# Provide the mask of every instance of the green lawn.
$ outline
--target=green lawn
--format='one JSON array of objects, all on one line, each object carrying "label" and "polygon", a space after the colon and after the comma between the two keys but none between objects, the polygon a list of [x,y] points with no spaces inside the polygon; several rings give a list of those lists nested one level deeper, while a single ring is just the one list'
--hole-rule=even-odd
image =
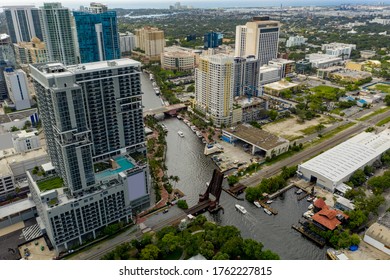
[{"label": "green lawn", "polygon": [[375,85],[370,87],[370,89],[373,89],[381,91],[385,93],[390,93],[390,85],[388,84],[377,84]]},{"label": "green lawn", "polygon": [[324,85],[320,85],[309,89],[314,92],[316,97],[321,97],[319,98],[330,100],[337,101],[338,97],[338,95],[337,95],[340,90],[341,89]]},{"label": "green lawn", "polygon": [[47,180],[37,182],[37,184],[41,192],[42,192],[55,189],[60,188],[63,186],[63,180],[59,177],[54,177]]},{"label": "green lawn", "polygon": [[375,125],[377,126],[381,126],[388,123],[389,121],[390,123],[390,117],[388,117],[380,121]]},{"label": "green lawn", "polygon": [[313,125],[301,130],[300,131],[306,135],[309,135],[317,132],[317,125]]},{"label": "green lawn", "polygon": [[361,121],[365,121],[376,115],[382,114],[383,113],[389,110],[390,108],[390,107],[384,107],[386,108],[382,108],[371,113],[365,116],[358,119],[356,120]]}]

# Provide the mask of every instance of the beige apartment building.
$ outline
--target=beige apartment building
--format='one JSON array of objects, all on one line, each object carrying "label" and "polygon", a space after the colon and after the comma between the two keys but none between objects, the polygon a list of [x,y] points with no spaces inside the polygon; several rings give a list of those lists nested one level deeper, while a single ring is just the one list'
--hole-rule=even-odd
[{"label": "beige apartment building", "polygon": [[23,42],[15,43],[14,46],[16,56],[16,60],[19,65],[37,63],[43,63],[48,62],[48,52],[46,46],[46,44],[36,37],[33,37],[31,41],[32,42]]},{"label": "beige apartment building", "polygon": [[143,27],[145,28],[135,30],[136,40],[136,47],[143,51],[145,53],[137,53],[142,55],[151,60],[160,60],[160,54],[164,51],[165,43],[164,31],[158,29],[153,27]]}]

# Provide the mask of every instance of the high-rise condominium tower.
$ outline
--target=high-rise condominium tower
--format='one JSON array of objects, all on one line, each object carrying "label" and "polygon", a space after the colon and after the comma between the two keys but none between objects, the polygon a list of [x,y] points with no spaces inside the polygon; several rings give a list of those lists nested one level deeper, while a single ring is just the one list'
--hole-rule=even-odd
[{"label": "high-rise condominium tower", "polygon": [[[30,66],[35,88],[38,98],[38,103],[50,157],[56,174],[46,174],[49,178],[42,178],[28,172],[31,192],[37,207],[40,218],[49,237],[58,250],[81,243],[87,238],[94,238],[105,226],[114,222],[123,221],[127,222],[135,213],[149,205],[148,170],[146,162],[146,154],[142,106],[140,76],[140,63],[129,59],[120,59],[110,61],[89,63],[66,67],[60,63],[37,64]],[[49,190],[42,188],[41,180],[49,180],[53,177],[59,179],[61,187]]]},{"label": "high-rise condominium tower", "polygon": [[260,66],[268,63],[272,59],[277,58],[279,34],[280,28],[280,22],[270,20],[269,17],[254,17],[252,22],[247,22],[246,25],[236,27],[236,35],[235,56],[241,57],[252,56],[260,60]]},{"label": "high-rise condominium tower", "polygon": [[218,55],[204,56],[200,58],[199,65],[195,72],[195,88],[196,104],[199,109],[210,115],[216,125],[229,125],[231,122],[231,115],[233,103],[234,75],[234,64],[233,57],[222,54],[216,54]]},{"label": "high-rise condominium tower", "polygon": [[11,36],[12,43],[27,42],[31,41],[32,37],[36,37],[42,40],[43,38],[41,26],[38,9],[31,5],[27,6],[4,6],[7,26],[9,35]]},{"label": "high-rise condominium tower", "polygon": [[73,18],[69,9],[62,7],[61,3],[44,3],[44,6],[39,9],[40,15],[43,37],[47,47],[50,61],[60,62],[66,65],[71,65],[79,63],[78,55],[78,48],[76,31]]},{"label": "high-rise condominium tower", "polygon": [[80,56],[81,63],[116,59],[120,58],[119,39],[117,25],[117,18],[116,11],[107,11],[102,13],[80,12],[73,12],[73,14],[75,21],[77,32]]}]

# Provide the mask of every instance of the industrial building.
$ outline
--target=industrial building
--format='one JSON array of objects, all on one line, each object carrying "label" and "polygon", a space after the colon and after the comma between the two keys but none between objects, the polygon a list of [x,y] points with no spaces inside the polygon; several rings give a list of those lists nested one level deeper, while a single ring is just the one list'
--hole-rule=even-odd
[{"label": "industrial building", "polygon": [[378,249],[383,252],[389,255],[390,255],[390,213],[386,212],[382,217],[378,219],[378,221],[369,227],[364,236],[364,241]]},{"label": "industrial building", "polygon": [[259,129],[252,126],[248,124],[243,124],[233,127],[222,130],[222,139],[229,143],[235,143],[239,141],[243,142],[251,146],[251,154],[253,155],[257,154],[264,157],[264,158],[268,157],[270,158],[278,155],[288,151],[289,147],[289,141],[285,139],[272,134],[264,130]]},{"label": "industrial building", "polygon": [[364,132],[348,140],[329,150],[306,162],[298,166],[298,174],[307,180],[333,192],[337,186],[350,179],[348,178],[357,170],[363,168],[367,165],[371,165],[374,161],[380,159],[381,155],[390,148],[390,130],[387,129],[380,133],[379,134]]}]

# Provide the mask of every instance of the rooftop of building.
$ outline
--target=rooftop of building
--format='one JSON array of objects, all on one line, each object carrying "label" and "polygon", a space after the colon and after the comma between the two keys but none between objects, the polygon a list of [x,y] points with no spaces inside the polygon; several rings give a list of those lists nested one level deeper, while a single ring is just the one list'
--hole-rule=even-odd
[{"label": "rooftop of building", "polygon": [[37,135],[37,131],[32,131],[28,132],[25,130],[21,130],[17,132],[12,134],[12,135],[14,139],[21,138],[26,138],[33,137]]},{"label": "rooftop of building", "polygon": [[327,61],[340,60],[343,58],[337,56],[320,53],[313,53],[311,54],[306,55],[306,58],[311,62]]},{"label": "rooftop of building", "polygon": [[286,139],[279,137],[264,130],[256,128],[248,124],[241,124],[234,127],[223,129],[227,132],[235,136],[266,150],[270,150],[280,145],[289,142]]},{"label": "rooftop of building", "polygon": [[378,221],[370,226],[368,230],[367,230],[365,234],[378,241],[385,245],[388,249],[390,246],[390,213],[386,211],[385,215],[378,219]]},{"label": "rooftop of building", "polygon": [[300,165],[299,168],[304,168],[315,172],[336,183],[340,183],[340,181],[375,158],[379,156],[390,148],[390,130],[387,129],[378,134],[366,132],[363,132],[331,149]]},{"label": "rooftop of building", "polygon": [[356,71],[345,69],[338,71],[332,74],[335,74],[343,77],[347,77],[361,79],[367,78],[372,76],[372,74],[368,72],[362,71]]},{"label": "rooftop of building", "polygon": [[15,121],[22,120],[26,118],[28,118],[32,115],[36,113],[37,113],[37,109],[35,108],[26,110],[20,111],[18,111],[11,113],[8,114],[10,121]]},{"label": "rooftop of building", "polygon": [[348,218],[348,216],[346,215],[341,211],[333,209],[327,208],[329,207],[325,207],[313,215],[312,219],[316,222],[320,224],[330,230],[333,230],[342,223],[340,220],[342,218]]},{"label": "rooftop of building", "polygon": [[25,199],[19,200],[15,202],[8,204],[5,205],[0,207],[0,220],[5,217],[22,212],[28,209],[35,207],[35,204],[32,199],[26,198]]},{"label": "rooftop of building", "polygon": [[275,58],[269,61],[272,63],[272,62],[285,64],[290,63],[295,63],[295,61],[294,60],[290,60],[282,58]]},{"label": "rooftop of building", "polygon": [[331,42],[333,43],[323,44],[322,45],[323,48],[327,47],[325,48],[329,49],[333,49],[349,47],[356,47],[356,45],[354,44],[341,43],[335,42]]},{"label": "rooftop of building", "polygon": [[271,90],[276,90],[281,91],[279,90],[284,90],[298,86],[298,84],[290,82],[289,82],[286,80],[283,80],[279,81],[265,85],[263,86],[266,88],[273,89]]},{"label": "rooftop of building", "polygon": [[35,64],[31,66],[35,68],[41,72],[47,75],[66,73],[67,72],[75,74],[80,73],[95,71],[102,70],[107,70],[107,68],[118,68],[130,66],[140,67],[141,63],[137,61],[127,58],[120,58],[122,59],[117,59],[105,61],[101,61],[88,63],[79,64],[75,65],[65,66],[61,63],[49,63]]},{"label": "rooftop of building", "polygon": [[194,57],[196,55],[192,52],[181,50],[164,50],[164,53],[163,53],[165,57],[169,57],[180,58]]},{"label": "rooftop of building", "polygon": [[253,97],[249,98],[244,96],[240,96],[242,97],[237,98],[234,100],[236,104],[240,105],[241,107],[245,107],[254,105],[259,104],[266,102],[266,100],[262,98],[258,97]]},{"label": "rooftop of building", "polygon": [[338,203],[352,210],[355,208],[355,205],[348,199],[344,197],[338,197],[336,201]]},{"label": "rooftop of building", "polygon": [[6,172],[10,170],[10,165],[33,159],[35,159],[41,157],[48,157],[46,151],[42,148],[26,152],[22,154],[16,153],[15,148],[10,148],[12,149],[7,149],[7,154],[4,154],[4,149],[0,154],[0,176],[2,176],[7,173]]}]

